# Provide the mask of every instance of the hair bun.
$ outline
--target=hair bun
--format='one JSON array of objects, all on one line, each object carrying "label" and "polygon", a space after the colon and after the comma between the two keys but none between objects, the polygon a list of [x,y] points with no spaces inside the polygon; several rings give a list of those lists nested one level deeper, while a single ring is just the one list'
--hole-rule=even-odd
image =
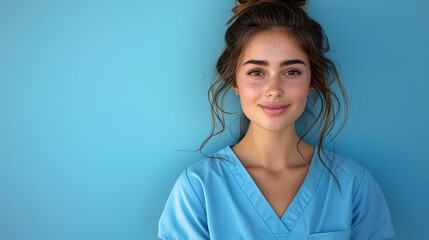
[{"label": "hair bun", "polygon": [[305,5],[307,1],[305,0],[289,0],[291,1],[287,1],[285,2],[289,2],[296,6],[300,7]]},{"label": "hair bun", "polygon": [[235,0],[235,7],[231,10],[234,14],[234,16],[226,23],[229,24],[233,21],[240,15],[248,8],[259,4],[268,2],[275,3],[275,2],[282,3],[290,4],[295,6],[298,7],[304,6],[306,4],[306,0]]},{"label": "hair bun", "polygon": [[292,4],[299,7],[304,6],[306,4],[306,0],[276,0],[272,1],[256,0],[236,0],[236,4],[237,6],[237,2],[241,4],[245,4],[249,2],[254,2],[252,3],[261,2],[282,2]]}]

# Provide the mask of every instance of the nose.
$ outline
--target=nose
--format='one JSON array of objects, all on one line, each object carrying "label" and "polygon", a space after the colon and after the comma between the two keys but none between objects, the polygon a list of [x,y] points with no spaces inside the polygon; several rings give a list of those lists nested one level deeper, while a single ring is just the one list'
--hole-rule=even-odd
[{"label": "nose", "polygon": [[282,82],[280,78],[280,76],[274,75],[276,76],[271,76],[266,83],[266,96],[272,98],[277,98],[282,96],[283,94]]}]

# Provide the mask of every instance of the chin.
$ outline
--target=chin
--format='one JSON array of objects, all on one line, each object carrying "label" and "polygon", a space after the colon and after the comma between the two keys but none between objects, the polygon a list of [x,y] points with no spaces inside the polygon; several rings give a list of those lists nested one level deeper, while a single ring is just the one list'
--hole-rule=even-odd
[{"label": "chin", "polygon": [[280,132],[285,130],[291,127],[291,126],[294,127],[294,123],[292,123],[288,124],[283,122],[281,123],[268,123],[258,126],[268,131],[273,132]]}]

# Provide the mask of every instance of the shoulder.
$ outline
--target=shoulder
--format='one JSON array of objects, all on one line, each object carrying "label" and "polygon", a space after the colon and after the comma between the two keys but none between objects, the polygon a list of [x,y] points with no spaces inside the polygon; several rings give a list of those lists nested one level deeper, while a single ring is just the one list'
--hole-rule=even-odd
[{"label": "shoulder", "polygon": [[173,187],[168,198],[158,224],[158,236],[163,239],[209,239],[207,216],[207,200],[206,196],[211,188],[210,185],[217,185],[216,177],[221,179],[222,168],[221,159],[215,156],[224,156],[225,149],[222,149],[208,157],[202,159],[190,165],[180,174]]},{"label": "shoulder", "polygon": [[207,175],[205,174],[216,172],[218,171],[223,167],[221,166],[223,161],[232,161],[231,151],[232,151],[230,147],[226,146],[226,147],[222,148],[216,152],[209,155],[195,162],[188,166],[185,170],[189,174],[194,174],[202,176]]},{"label": "shoulder", "polygon": [[334,168],[341,173],[351,175],[359,174],[363,172],[366,168],[353,159],[347,156],[336,153],[331,152],[327,152],[328,158],[328,159]]},{"label": "shoulder", "polygon": [[[327,151],[326,156],[322,157],[323,161],[337,178],[342,188],[348,186],[352,185],[355,190],[365,176],[368,171],[365,167],[351,158],[347,156]],[[329,171],[324,171],[330,174]]]},{"label": "shoulder", "polygon": [[322,171],[325,179],[328,179],[329,185],[327,185],[331,187],[337,185],[337,181],[343,194],[340,194],[344,197],[347,196],[351,200],[355,200],[356,195],[364,195],[370,193],[374,188],[379,192],[377,198],[382,198],[382,193],[380,188],[378,184],[368,169],[353,159],[349,157],[339,154],[327,151],[322,155],[321,160],[326,164],[327,168],[320,163],[318,168]]},{"label": "shoulder", "polygon": [[206,180],[206,179],[217,175],[220,176],[224,174],[225,162],[233,162],[233,154],[231,148],[227,146],[223,148],[212,154],[197,161],[190,165],[184,170],[184,174],[186,174],[190,179],[194,180],[198,179],[201,180]]},{"label": "shoulder", "polygon": [[211,155],[196,162],[187,167],[181,174],[176,181],[166,203],[160,219],[158,229],[159,229],[158,236],[163,239],[209,239],[207,217],[206,195],[210,192],[208,189],[213,189],[212,185],[218,187],[223,176],[225,167],[222,161],[226,161],[231,157],[228,146]]},{"label": "shoulder", "polygon": [[232,151],[230,147],[226,146],[216,152],[193,163],[186,168],[179,177],[178,182],[189,184],[193,189],[198,197],[203,198],[209,185],[218,185],[220,181],[224,181],[226,174],[227,176],[229,171],[227,165],[234,162],[234,156]]}]

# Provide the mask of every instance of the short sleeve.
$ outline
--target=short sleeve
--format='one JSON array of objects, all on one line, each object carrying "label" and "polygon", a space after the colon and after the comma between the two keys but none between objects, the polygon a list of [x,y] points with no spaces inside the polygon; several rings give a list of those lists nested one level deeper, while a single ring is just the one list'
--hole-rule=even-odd
[{"label": "short sleeve", "polygon": [[391,220],[391,218],[389,210],[383,194],[378,184],[368,171],[365,169],[361,180],[353,200],[353,206],[352,231],[351,239],[356,239],[379,240],[391,238],[395,235]]},{"label": "short sleeve", "polygon": [[204,207],[194,190],[188,178],[186,169],[178,178],[170,194],[159,222],[158,229],[158,237],[165,240],[178,240],[193,239],[197,240],[204,239],[209,239],[206,214]]}]

